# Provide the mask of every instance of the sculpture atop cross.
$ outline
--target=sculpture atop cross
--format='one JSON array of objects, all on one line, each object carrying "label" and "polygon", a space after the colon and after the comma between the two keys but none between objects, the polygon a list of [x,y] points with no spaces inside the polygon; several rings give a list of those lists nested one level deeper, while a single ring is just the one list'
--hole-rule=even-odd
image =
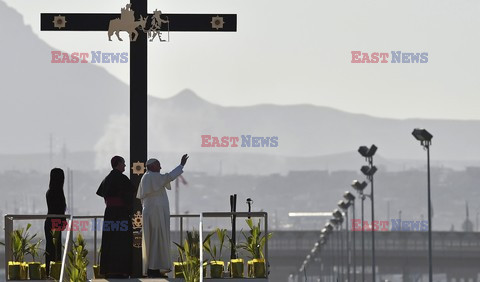
[{"label": "sculpture atop cross", "polygon": [[[130,164],[126,167],[133,167],[130,171],[130,179],[137,188],[142,176],[140,173],[134,174],[135,162],[143,164],[147,158],[147,35],[143,32],[138,32],[138,39],[130,42]],[[168,25],[158,25],[157,30],[172,32],[178,31],[189,32],[232,32],[236,31],[237,18],[235,14],[162,14],[162,17],[168,18]],[[104,40],[108,40],[107,32],[111,21],[120,18],[121,14],[88,14],[66,13],[41,13],[41,31],[104,31],[106,35]],[[126,10],[131,9],[134,13],[134,19],[145,19],[160,18],[158,11],[153,14],[147,14],[147,0],[131,0],[130,5],[127,4]],[[141,233],[137,232],[134,240],[136,241],[133,260],[133,276],[138,278],[142,276],[141,253]],[[134,214],[141,212],[141,203],[137,200],[134,205]],[[137,243],[140,235],[140,245]]]}]

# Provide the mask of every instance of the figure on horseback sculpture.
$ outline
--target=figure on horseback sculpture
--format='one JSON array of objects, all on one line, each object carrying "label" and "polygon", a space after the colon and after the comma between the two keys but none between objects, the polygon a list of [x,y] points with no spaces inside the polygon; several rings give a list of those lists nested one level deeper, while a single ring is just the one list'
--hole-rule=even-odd
[{"label": "figure on horseback sculpture", "polygon": [[125,8],[121,8],[121,20],[127,22],[134,22],[134,12],[135,11],[131,10],[131,4],[129,3],[128,5],[127,3]]},{"label": "figure on horseback sculpture", "polygon": [[112,41],[111,38],[114,32],[119,41],[124,41],[120,38],[119,33],[121,31],[125,31],[129,33],[130,41],[136,41],[137,37],[138,37],[138,33],[136,29],[139,27],[144,31],[146,23],[148,16],[144,19],[141,15],[139,20],[135,22],[134,12],[131,8],[131,4],[127,4],[126,7],[121,9],[121,15],[120,19],[118,18],[111,20],[109,24],[108,35],[109,41]]}]

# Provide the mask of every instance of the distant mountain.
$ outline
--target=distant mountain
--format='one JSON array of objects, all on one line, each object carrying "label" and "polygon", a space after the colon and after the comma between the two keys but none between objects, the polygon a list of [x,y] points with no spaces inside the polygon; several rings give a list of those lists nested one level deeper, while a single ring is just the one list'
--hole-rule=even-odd
[{"label": "distant mountain", "polygon": [[[281,171],[292,169],[337,169],[358,167],[363,161],[355,152],[359,145],[368,145],[375,143],[379,148],[376,163],[395,169],[412,163],[411,159],[421,160],[415,165],[424,165],[425,154],[419,144],[411,135],[412,128],[425,126],[434,136],[432,150],[432,160],[438,164],[455,164],[459,166],[479,163],[480,149],[480,121],[425,120],[415,119],[400,120],[379,118],[366,115],[348,113],[329,108],[310,105],[260,105],[244,107],[223,107],[204,100],[191,90],[187,89],[170,98],[164,99],[149,96],[149,152],[161,152],[166,158],[176,162],[176,156],[184,152],[199,155],[190,161],[201,170],[215,171],[221,167],[224,172]],[[0,71],[2,79],[0,101],[1,144],[0,153],[5,156],[0,167],[12,167],[12,163],[4,161],[28,158],[30,154],[42,153],[47,159],[40,162],[49,163],[49,134],[53,136],[53,150],[57,164],[63,162],[60,152],[87,152],[77,161],[87,167],[106,168],[111,154],[122,154],[128,157],[129,127],[129,88],[103,69],[91,64],[50,64],[51,51],[56,49],[39,39],[23,21],[19,13],[0,2],[0,30],[9,43],[0,45],[3,56]],[[238,137],[249,135],[256,137],[278,137],[278,147],[246,147],[209,148],[201,147],[203,135]],[[95,166],[92,156],[95,151]],[[28,154],[22,158],[17,154]]]},{"label": "distant mountain", "polygon": [[[480,121],[427,120],[415,119],[402,120],[379,118],[366,115],[348,113],[329,108],[309,105],[291,105],[287,106],[269,105],[261,105],[245,107],[223,107],[203,100],[191,90],[185,90],[172,98],[164,99],[149,97],[149,150],[159,152],[237,153],[245,157],[251,154],[281,157],[299,157],[308,158],[320,156],[325,160],[330,159],[330,163],[338,163],[338,157],[346,164],[345,153],[354,152],[357,162],[364,162],[356,152],[358,146],[375,144],[379,147],[378,155],[389,160],[388,166],[403,166],[411,160],[421,160],[420,165],[425,164],[426,154],[410,132],[416,127],[425,127],[434,135],[431,149],[432,161],[439,165],[444,164],[456,167],[461,161],[465,165],[479,164],[480,147],[475,145],[480,143]],[[278,147],[234,147],[220,148],[202,147],[202,135],[237,137],[248,135],[263,137],[278,136]],[[111,122],[101,141],[97,145],[97,149],[119,148],[118,139],[119,129],[123,128],[122,136],[128,133],[124,125],[128,117]],[[328,166],[325,161],[319,166]],[[126,142],[123,148],[127,151]]]},{"label": "distant mountain", "polygon": [[31,27],[25,25],[20,14],[0,0],[0,30],[3,39],[0,48],[2,56],[2,62],[0,66],[1,88],[0,103],[1,143],[0,152],[5,153],[25,152],[29,153],[48,152],[50,132],[59,144],[64,142],[76,150],[92,150],[102,133],[109,117],[113,114],[128,113],[128,86],[121,82],[102,68],[91,64],[51,64],[51,51],[59,50],[45,43],[32,32]]}]

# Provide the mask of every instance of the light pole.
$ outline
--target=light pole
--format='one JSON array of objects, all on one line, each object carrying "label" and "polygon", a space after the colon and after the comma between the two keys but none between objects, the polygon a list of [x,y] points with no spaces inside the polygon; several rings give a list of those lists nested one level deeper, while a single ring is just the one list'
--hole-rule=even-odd
[{"label": "light pole", "polygon": [[342,229],[342,225],[344,221],[344,218],[341,212],[337,209],[335,209],[332,214],[337,221],[337,237],[339,241],[340,246],[339,251],[339,262],[341,266],[339,269],[340,269],[340,278],[342,282],[344,281],[344,261],[343,246]]},{"label": "light pole", "polygon": [[357,181],[359,180],[354,180],[351,185],[359,194],[361,199],[361,231],[362,251],[362,282],[365,282],[365,254],[364,249],[365,251],[364,238],[364,223],[363,225],[364,219],[364,201],[366,197],[363,192],[363,191],[366,187],[368,185],[365,181],[361,182]]},{"label": "light pole", "polygon": [[413,130],[412,134],[417,140],[421,142],[421,144],[427,152],[427,179],[428,201],[428,242],[429,248],[428,246],[429,255],[428,253],[429,259],[429,282],[432,282],[433,275],[432,266],[432,237],[431,232],[432,228],[431,223],[431,209],[430,174],[430,155],[429,148],[431,144],[431,140],[433,136],[428,131],[424,129],[417,128]]},{"label": "light pole", "polygon": [[[356,282],[356,249],[355,234],[355,230],[353,230],[353,223],[351,233],[352,233],[353,249],[353,275],[353,281]],[[351,192],[347,191],[343,195],[345,199],[351,204],[353,213],[352,218],[352,224],[355,220],[355,197]]]},{"label": "light pole", "polygon": [[322,229],[322,233],[324,234],[325,238],[327,238],[330,236],[332,236],[331,241],[330,239],[331,244],[332,256],[332,263],[331,274],[332,282],[334,279],[334,274],[335,260],[336,262],[335,255],[335,248],[334,239],[333,235],[331,235],[334,227],[333,226],[330,222],[327,222],[324,229]]},{"label": "light pole", "polygon": [[376,152],[378,148],[374,145],[371,145],[370,149],[366,146],[359,146],[358,152],[365,158],[369,165],[367,166],[362,166],[361,171],[367,178],[370,182],[371,186],[371,191],[370,195],[371,203],[371,221],[372,229],[371,227],[372,237],[372,282],[376,282],[376,271],[375,248],[375,234],[374,221],[375,223],[374,214],[374,185],[373,176],[378,169],[373,165],[373,157]]},{"label": "light pole", "polygon": [[336,245],[335,250],[336,248],[335,255],[335,269],[334,273],[336,273],[334,280],[337,281],[340,279],[340,271],[339,273],[340,265],[340,246],[339,244],[340,242],[338,234],[338,230],[339,220],[336,218],[332,218],[331,220],[330,218],[330,223],[334,228],[333,234],[335,234],[335,244],[333,245]]},{"label": "light pole", "polygon": [[348,210],[351,205],[350,201],[344,200],[340,200],[337,205],[341,209],[345,212],[345,218],[346,228],[345,239],[347,262],[347,281],[350,282],[350,255],[349,236],[349,231],[348,224],[349,226],[348,214]]},{"label": "light pole", "polygon": [[[326,242],[325,235],[323,234],[321,234],[319,239],[315,244],[315,246],[318,250],[319,256],[320,262],[321,260],[320,270],[320,274],[321,280],[326,281],[327,277],[328,273],[327,275],[328,269],[324,266],[326,266],[327,258],[327,256],[324,256],[324,249]],[[322,251],[323,249],[323,253]]]},{"label": "light pole", "polygon": [[[318,261],[320,265],[319,270],[320,278],[322,274],[322,262],[320,253],[319,244],[320,243],[316,242],[310,253],[311,258],[314,263],[317,261]],[[316,259],[317,255],[318,253],[318,259]]]},{"label": "light pole", "polygon": [[[325,246],[327,242],[326,238],[327,234],[326,234],[327,232],[325,228],[323,228],[320,233],[319,240],[317,241],[320,245],[320,247],[321,249],[324,244]],[[321,257],[323,257],[322,253],[320,251]],[[328,258],[328,255],[326,255],[325,258]]]}]

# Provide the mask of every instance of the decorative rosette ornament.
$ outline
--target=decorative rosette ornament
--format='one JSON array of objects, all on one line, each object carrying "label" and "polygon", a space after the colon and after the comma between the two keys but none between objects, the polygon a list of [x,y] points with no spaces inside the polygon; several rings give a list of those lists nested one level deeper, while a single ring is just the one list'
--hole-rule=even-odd
[{"label": "decorative rosette ornament", "polygon": [[225,23],[223,19],[224,18],[217,15],[216,17],[212,17],[212,19],[210,23],[212,24],[212,29],[215,28],[216,30],[221,29],[223,29],[223,27]]},{"label": "decorative rosette ornament", "polygon": [[65,16],[57,15],[59,16],[55,16],[53,21],[54,25],[55,28],[59,28],[60,29],[65,28],[67,22],[65,18]]},{"label": "decorative rosette ornament", "polygon": [[133,174],[140,175],[144,174],[145,170],[145,166],[143,162],[138,162],[138,161],[134,163],[133,164],[131,168],[133,173]]}]

